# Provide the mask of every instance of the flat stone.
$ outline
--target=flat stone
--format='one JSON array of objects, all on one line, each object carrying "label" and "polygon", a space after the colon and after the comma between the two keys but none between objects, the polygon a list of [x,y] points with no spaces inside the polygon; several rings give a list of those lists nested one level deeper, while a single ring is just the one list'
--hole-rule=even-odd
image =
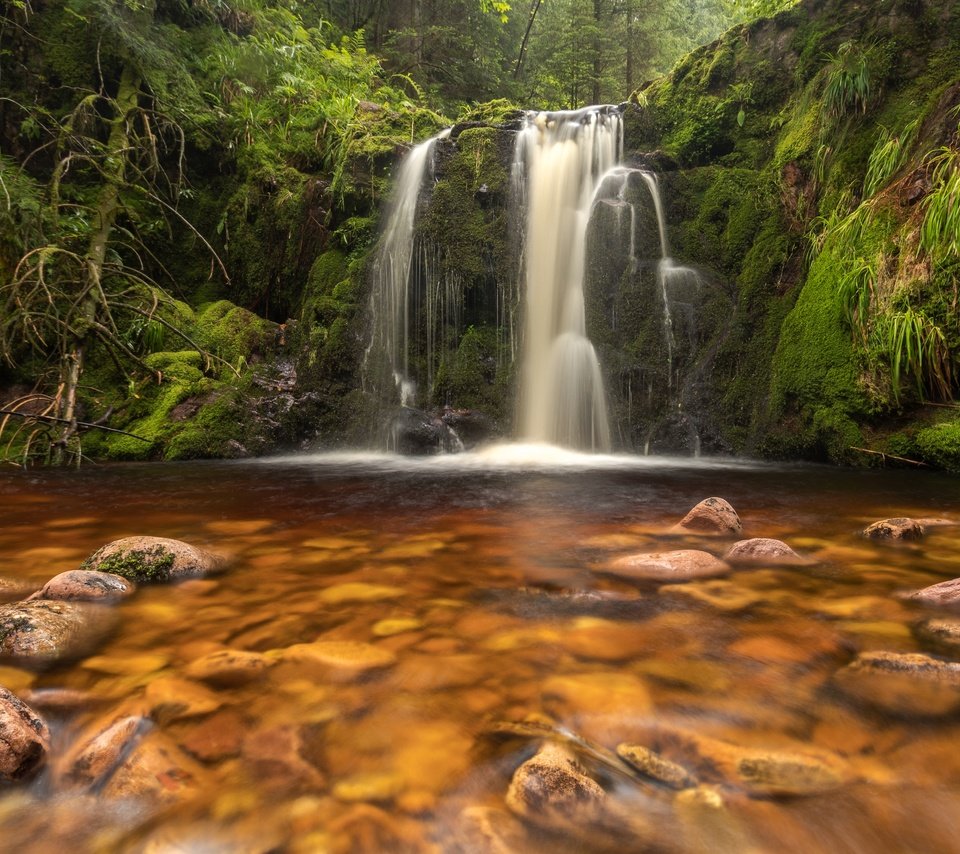
[{"label": "flat stone", "polygon": [[273,662],[263,654],[249,651],[226,649],[213,652],[191,662],[184,670],[186,677],[218,686],[232,687],[249,683],[262,678]]},{"label": "flat stone", "polygon": [[798,744],[795,749],[778,747],[769,749],[743,746],[681,730],[663,730],[661,748],[667,752],[681,756],[686,763],[699,765],[703,776],[714,782],[723,782],[741,789],[751,796],[760,798],[812,796],[832,791],[854,782],[855,776],[849,765],[840,757],[828,751]]},{"label": "flat stone", "polygon": [[860,653],[855,660],[835,674],[834,683],[850,697],[892,714],[911,716],[940,716],[960,711],[960,663],[944,661],[919,653],[900,653],[877,651]]},{"label": "flat stone", "polygon": [[667,597],[680,597],[690,599],[724,612],[734,612],[748,609],[760,603],[766,602],[769,598],[762,592],[751,589],[733,581],[722,579],[714,579],[684,584],[663,585],[659,590],[660,595]]},{"label": "flat stone", "polygon": [[205,788],[206,774],[203,767],[189,756],[174,743],[171,738],[158,730],[154,730],[145,735],[122,762],[102,790],[102,797],[109,800],[134,799],[155,808],[171,807],[193,797]]},{"label": "flat stone", "polygon": [[616,751],[619,756],[635,768],[645,775],[672,788],[680,790],[697,786],[699,781],[686,769],[644,746],[635,744],[622,743],[617,746]]},{"label": "flat stone", "polygon": [[333,794],[337,799],[348,802],[368,801],[366,802],[389,801],[396,797],[405,787],[405,780],[395,773],[364,773],[352,775],[336,782],[333,787]]},{"label": "flat stone", "polygon": [[105,637],[115,622],[113,610],[97,604],[76,602],[35,600],[0,606],[0,658],[13,659],[36,666],[41,666],[64,660],[81,657]]},{"label": "flat stone", "polygon": [[379,621],[372,626],[372,633],[378,637],[388,637],[421,629],[424,625],[421,620],[414,618],[387,618]]},{"label": "flat stone", "polygon": [[960,578],[955,578],[950,580],[938,583],[904,595],[904,599],[918,602],[929,605],[940,606],[960,606]]},{"label": "flat stone", "polygon": [[726,562],[733,565],[757,565],[778,566],[783,565],[790,566],[809,565],[811,561],[799,555],[788,545],[780,540],[768,538],[754,538],[739,541],[731,546],[724,556]]},{"label": "flat stone", "polygon": [[318,641],[313,643],[296,644],[286,648],[269,652],[268,656],[286,663],[312,663],[321,665],[337,670],[353,672],[363,672],[388,667],[396,663],[397,657],[394,652],[371,644],[352,641]]},{"label": "flat stone", "polygon": [[735,510],[725,499],[717,497],[711,497],[696,504],[675,527],[677,531],[701,534],[724,535],[736,535],[742,533],[742,525],[739,517]]},{"label": "flat stone", "polygon": [[876,522],[868,526],[862,533],[867,538],[877,540],[917,540],[922,538],[926,531],[919,521],[905,517],[897,517]]},{"label": "flat stone", "polygon": [[276,785],[287,788],[295,784],[298,788],[320,790],[326,786],[325,776],[304,757],[304,742],[300,727],[295,725],[263,726],[247,733],[242,746],[242,757],[252,765],[258,778],[268,786]]},{"label": "flat stone", "polygon": [[114,715],[106,722],[95,725],[76,743],[59,764],[58,783],[65,786],[91,789],[103,785],[120,765],[152,725],[148,718],[137,715],[125,715],[118,718]]},{"label": "flat stone", "polygon": [[217,762],[240,755],[246,731],[243,720],[237,712],[227,709],[218,712],[200,722],[188,732],[181,742],[181,746],[194,756],[204,762]]},{"label": "flat stone", "polygon": [[162,676],[148,683],[144,697],[152,717],[162,723],[201,716],[212,713],[220,708],[223,702],[219,696],[197,682],[172,676]]},{"label": "flat stone", "polygon": [[405,594],[405,589],[394,586],[355,582],[350,582],[330,587],[320,592],[316,598],[327,604],[341,604],[349,602],[371,602],[397,598]]},{"label": "flat stone", "polygon": [[960,619],[931,618],[914,627],[914,632],[919,639],[949,653],[956,654],[960,649]]},{"label": "flat stone", "polygon": [[727,564],[706,552],[695,550],[678,550],[659,553],[646,553],[626,556],[615,560],[605,567],[606,571],[621,577],[633,580],[646,580],[677,583],[693,579],[714,577],[726,574],[730,568]]},{"label": "flat stone", "polygon": [[117,601],[131,596],[136,591],[136,584],[118,575],[111,573],[80,569],[63,572],[51,579],[38,591],[32,595],[31,599],[106,602]]},{"label": "flat stone", "polygon": [[22,700],[5,688],[0,688],[0,782],[15,783],[29,779],[45,764],[50,747],[50,734],[45,721]]},{"label": "flat stone", "polygon": [[77,712],[97,705],[104,700],[87,691],[65,688],[41,688],[24,691],[24,698],[31,706],[61,713]]},{"label": "flat stone", "polygon": [[206,575],[220,570],[226,561],[223,557],[209,553],[180,540],[147,536],[134,536],[120,539],[102,546],[85,561],[81,568],[113,573],[138,583],[165,582]]}]

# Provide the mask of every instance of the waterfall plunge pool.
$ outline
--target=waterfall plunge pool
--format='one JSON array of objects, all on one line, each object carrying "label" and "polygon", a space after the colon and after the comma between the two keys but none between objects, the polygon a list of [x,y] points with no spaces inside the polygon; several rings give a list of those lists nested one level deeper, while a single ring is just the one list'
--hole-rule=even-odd
[{"label": "waterfall plunge pool", "polygon": [[[482,453],[420,459],[358,454],[289,457],[229,463],[115,465],[65,472],[0,472],[0,576],[36,588],[110,540],[135,533],[178,538],[233,558],[223,575],[173,586],[146,586],[115,607],[117,627],[86,657],[37,672],[3,662],[0,683],[19,694],[56,688],[80,692],[67,708],[43,711],[52,730],[51,760],[32,784],[0,790],[0,835],[7,850],[40,851],[691,851],[955,851],[960,802],[960,717],[914,704],[901,710],[895,697],[842,691],[836,676],[861,652],[925,653],[952,660],[917,627],[950,614],[902,601],[896,594],[960,576],[960,528],[932,528],[922,541],[900,545],[863,540],[857,533],[877,518],[960,516],[960,481],[932,473],[837,470],[813,466],[663,458],[595,457],[529,446],[508,446]],[[676,535],[668,531],[695,503],[714,494],[730,500],[744,523],[744,536],[780,538],[814,561],[810,566],[737,568],[720,578],[665,585],[624,581],[603,571],[615,557],[695,547],[722,556],[731,541]],[[602,788],[605,806],[588,821],[519,819],[504,806],[512,778],[551,726]],[[131,753],[89,790],[70,782],[64,759],[108,722],[140,713],[152,720]],[[619,775],[605,754],[626,741],[655,748],[699,778],[701,787],[682,792]],[[275,663],[254,680],[208,685],[196,677],[196,661],[224,648],[274,655]],[[375,648],[381,663],[366,670],[276,654],[315,641],[351,641]],[[788,794],[756,782],[786,772],[769,757],[788,757],[806,790]],[[128,771],[150,744],[162,764]]]}]

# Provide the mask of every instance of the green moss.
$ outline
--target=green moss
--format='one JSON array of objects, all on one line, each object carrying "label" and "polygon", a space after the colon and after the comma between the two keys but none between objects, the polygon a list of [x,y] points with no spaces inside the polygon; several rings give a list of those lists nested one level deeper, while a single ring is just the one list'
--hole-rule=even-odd
[{"label": "green moss", "polygon": [[940,468],[956,473],[960,473],[960,420],[955,420],[940,423],[931,427],[919,430],[916,435],[915,444],[923,460]]},{"label": "green moss", "polygon": [[239,368],[266,353],[273,340],[275,325],[226,300],[221,300],[203,308],[197,315],[197,336],[199,344],[235,368]]},{"label": "green moss", "polygon": [[95,568],[99,571],[115,574],[137,583],[160,583],[168,581],[175,561],[175,555],[159,544],[149,549],[140,550],[134,549],[117,552],[97,562],[86,561],[81,568]]},{"label": "green moss", "polygon": [[502,98],[470,106],[457,117],[457,124],[480,123],[496,126],[518,119],[523,112],[518,106],[507,99]]}]

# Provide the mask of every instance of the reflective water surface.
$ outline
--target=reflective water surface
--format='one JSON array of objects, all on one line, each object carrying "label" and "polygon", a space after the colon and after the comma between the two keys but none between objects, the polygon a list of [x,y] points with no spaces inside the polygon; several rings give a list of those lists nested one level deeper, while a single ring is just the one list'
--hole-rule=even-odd
[{"label": "reflective water surface", "polygon": [[[552,851],[629,850],[790,852],[960,851],[960,718],[954,714],[908,712],[840,690],[834,675],[859,653],[876,650],[952,656],[926,642],[916,626],[939,612],[897,598],[898,593],[960,576],[960,527],[933,528],[918,544],[874,543],[857,535],[867,523],[891,516],[960,518],[960,480],[924,472],[860,472],[805,466],[581,456],[515,446],[479,455],[415,461],[386,456],[295,457],[243,462],[86,467],[72,473],[0,471],[0,577],[41,584],[113,539],[137,533],[177,538],[232,557],[228,570],[215,578],[141,589],[117,607],[118,627],[91,656],[41,672],[0,664],[0,684],[18,692],[61,687],[86,692],[80,704],[45,712],[53,733],[52,765],[28,787],[0,790],[0,848],[21,851]],[[733,569],[725,578],[670,585],[632,583],[603,572],[610,561],[625,554],[696,547],[722,556],[730,541],[675,535],[668,530],[698,501],[717,494],[738,510],[747,537],[777,537],[815,561],[810,567]],[[570,742],[611,803],[595,826],[546,827],[516,818],[504,805],[511,777],[541,744],[537,726]],[[152,710],[153,725],[141,738],[157,746],[167,764],[133,795],[104,776],[92,789],[69,784],[57,767],[84,738],[121,714]],[[816,757],[839,775],[802,793],[765,790],[732,776],[721,758],[726,750]],[[602,758],[624,741],[656,748],[700,778],[700,788],[683,793],[616,773]],[[268,654],[271,666],[253,680],[205,685],[191,663],[226,648]],[[322,661],[289,650],[319,640],[362,642],[370,660]],[[529,733],[502,723],[535,722]]]}]

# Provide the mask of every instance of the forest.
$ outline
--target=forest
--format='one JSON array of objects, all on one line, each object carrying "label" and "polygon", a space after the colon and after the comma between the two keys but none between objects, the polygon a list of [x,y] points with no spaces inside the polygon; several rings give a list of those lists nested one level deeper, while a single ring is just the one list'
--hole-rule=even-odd
[{"label": "forest", "polygon": [[[574,110],[600,102],[623,105],[625,159],[658,171],[674,253],[707,282],[682,308],[700,319],[685,343],[667,342],[674,378],[661,376],[664,346],[638,311],[643,285],[591,261],[591,282],[620,277],[619,293],[601,297],[634,322],[631,328],[604,326],[586,280],[588,330],[599,349],[618,448],[690,450],[689,433],[709,452],[853,462],[960,467],[957,413],[958,269],[957,79],[953,69],[956,8],[916,2],[860,4],[731,0],[621,0],[266,2],[255,0],[13,0],[0,17],[0,389],[0,445],[7,460],[23,462],[247,456],[281,448],[368,445],[391,415],[369,390],[361,363],[369,346],[371,277],[397,163],[408,148],[447,127],[455,128],[430,210],[417,226],[417,246],[439,247],[441,273],[459,278],[458,317],[429,332],[447,348],[423,369],[435,382],[421,405],[433,421],[442,409],[479,411],[488,436],[512,436],[518,369],[503,353],[507,332],[481,305],[524,296],[491,296],[510,273],[506,192],[455,199],[458,180],[493,187],[509,164],[510,124],[524,110]],[[635,386],[682,385],[680,394],[654,391],[640,416],[628,404]]]}]

